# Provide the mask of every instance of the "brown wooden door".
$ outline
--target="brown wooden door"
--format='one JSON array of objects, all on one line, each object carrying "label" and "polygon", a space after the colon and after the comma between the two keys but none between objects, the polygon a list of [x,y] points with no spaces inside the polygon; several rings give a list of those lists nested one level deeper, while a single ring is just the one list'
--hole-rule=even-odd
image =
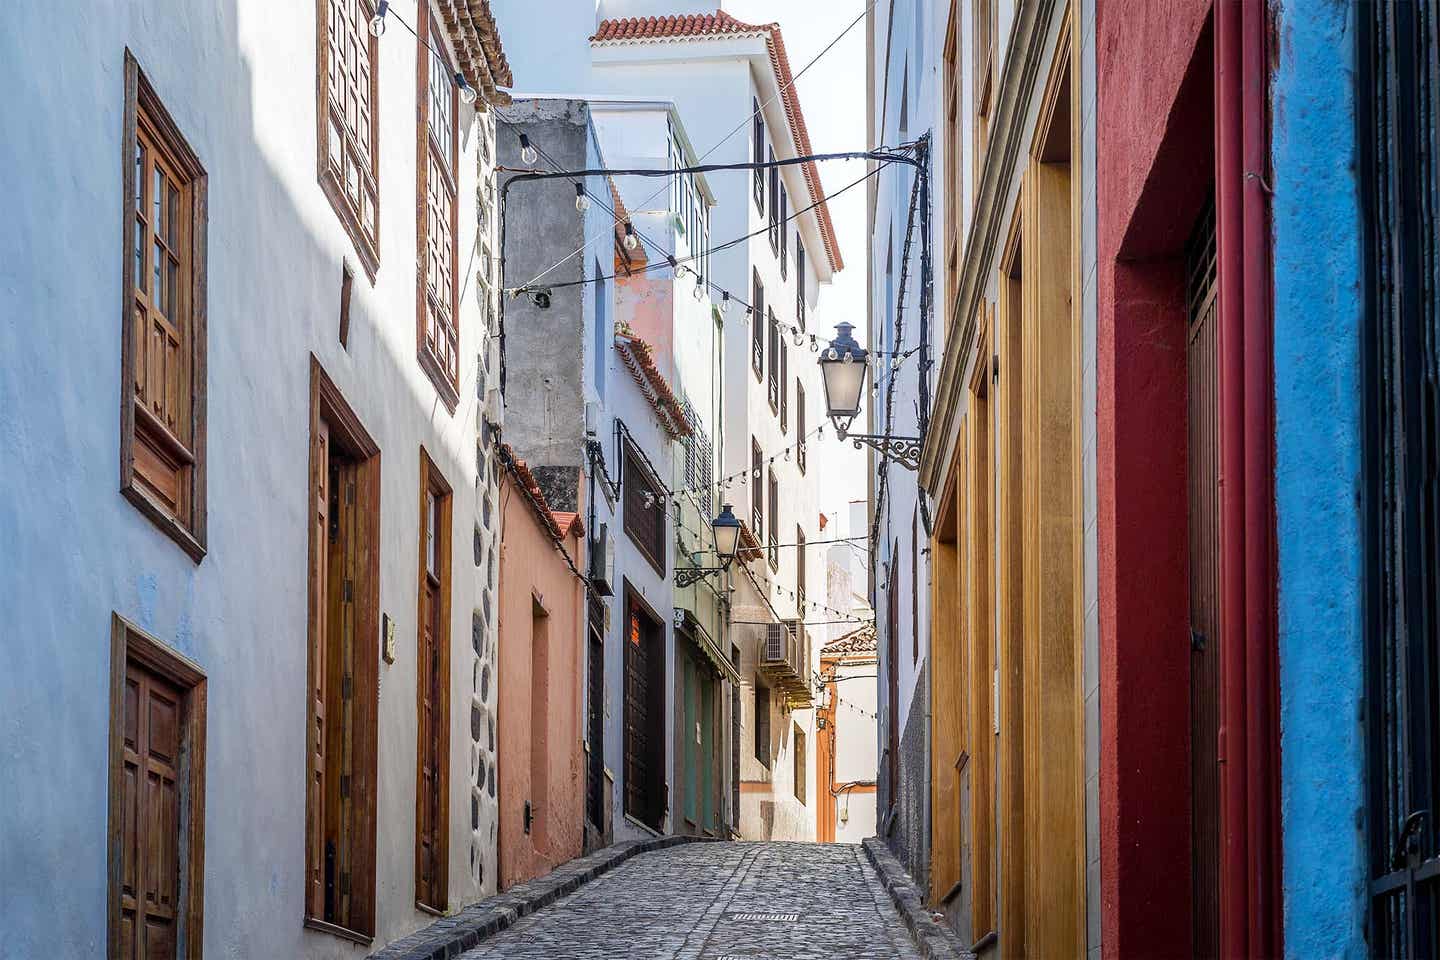
[{"label": "brown wooden door", "polygon": [[625,644],[625,691],[624,734],[625,812],[655,829],[660,829],[664,816],[663,788],[664,710],[651,699],[662,695],[664,662],[658,639],[661,628],[632,600],[627,609]]},{"label": "brown wooden door", "polygon": [[124,700],[122,758],[122,811],[119,957],[125,960],[169,960],[177,955],[180,871],[180,799],[182,788],[179,756],[183,725],[182,693],[173,685],[134,662],[127,665]]},{"label": "brown wooden door", "polygon": [[[315,613],[316,625],[311,637],[311,729],[312,774],[308,787],[307,804],[309,816],[317,823],[322,822],[325,803],[327,738],[325,710],[326,700],[326,639],[328,635],[328,603],[317,604]],[[314,551],[311,575],[314,591],[321,597],[327,597],[330,513],[330,459],[328,426],[322,419],[317,426],[314,439],[315,451],[313,478],[315,514],[313,518],[315,542],[321,546]],[[325,873],[324,834],[322,830],[311,830],[309,837],[310,847],[309,854],[310,874],[307,885],[310,915],[325,917]]]},{"label": "brown wooden door", "polygon": [[1188,485],[1191,634],[1191,706],[1193,943],[1195,958],[1216,957],[1219,950],[1219,867],[1220,843],[1219,774],[1219,567],[1219,421],[1214,209],[1203,213],[1192,237],[1187,266],[1189,324],[1187,358]]},{"label": "brown wooden door", "polygon": [[440,753],[439,724],[446,722],[438,709],[443,693],[439,638],[441,602],[439,580],[431,574],[426,580],[423,595],[424,609],[418,661],[420,691],[420,755],[421,797],[416,810],[419,859],[416,896],[418,902],[443,910],[444,904],[440,902],[439,849],[444,840],[441,836],[440,795],[440,767],[444,760]]}]

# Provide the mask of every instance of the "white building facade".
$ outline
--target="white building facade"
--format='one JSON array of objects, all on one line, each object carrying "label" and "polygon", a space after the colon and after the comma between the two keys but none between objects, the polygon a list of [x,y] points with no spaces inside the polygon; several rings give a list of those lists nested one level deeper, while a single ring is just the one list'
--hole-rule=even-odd
[{"label": "white building facade", "polygon": [[[810,337],[822,329],[815,312],[820,288],[842,264],[813,163],[710,175],[716,201],[709,226],[713,247],[741,241],[711,254],[707,281],[724,317],[722,478],[730,481],[719,495],[733,504],[760,553],[732,577],[731,634],[738,648],[741,697],[739,832],[743,838],[813,839],[815,831],[814,695],[819,643],[810,639],[805,620],[822,621],[824,564],[805,543],[818,538],[819,498],[810,456],[823,415],[819,373]],[[618,20],[604,4],[591,48],[593,88],[633,96],[662,94],[674,100],[705,163],[784,161],[812,153],[778,26],[745,24],[720,11],[681,20],[638,16],[674,12],[625,9]]]},{"label": "white building facade", "polygon": [[0,427],[10,455],[0,469],[0,544],[17,563],[0,580],[0,605],[25,643],[0,680],[0,722],[14,737],[0,803],[0,920],[8,948],[24,955],[359,957],[494,889],[492,686],[494,533],[485,517],[494,489],[479,435],[495,358],[487,358],[495,274],[467,254],[492,242],[489,111],[511,79],[491,19],[456,19],[453,0],[396,4],[377,38],[368,0],[274,7],[234,1],[200,7],[159,0],[106,7],[68,3],[17,8],[0,39],[0,82],[25,96],[4,98],[5,157],[13,201],[0,232],[11,309],[0,327]]}]

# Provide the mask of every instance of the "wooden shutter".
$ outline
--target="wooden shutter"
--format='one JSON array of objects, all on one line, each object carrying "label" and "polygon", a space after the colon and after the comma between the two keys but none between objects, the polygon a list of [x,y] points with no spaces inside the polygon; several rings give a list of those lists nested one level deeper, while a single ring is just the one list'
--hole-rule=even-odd
[{"label": "wooden shutter", "polygon": [[122,255],[123,325],[122,335],[121,492],[198,562],[205,555],[205,353],[207,181],[205,171],[132,57],[127,51],[123,181],[126,246]]},{"label": "wooden shutter", "polygon": [[[762,685],[757,681],[755,687],[755,756],[768,770],[771,765],[771,752],[770,748],[771,738],[771,696],[769,688]],[[770,627],[779,627],[779,624],[771,624]]]}]

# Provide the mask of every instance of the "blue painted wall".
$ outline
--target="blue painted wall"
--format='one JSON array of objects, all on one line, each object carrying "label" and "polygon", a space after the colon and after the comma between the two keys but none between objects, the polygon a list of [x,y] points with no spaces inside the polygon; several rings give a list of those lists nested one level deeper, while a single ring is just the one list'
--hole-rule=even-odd
[{"label": "blue painted wall", "polygon": [[1364,676],[1361,631],[1361,519],[1357,503],[1361,464],[1360,373],[1361,264],[1356,166],[1353,15],[1350,3],[1332,0],[1278,7],[1279,59],[1273,78],[1273,186],[1277,529],[1278,534],[1285,952],[1290,957],[1364,957],[1366,850],[1364,827],[1365,759],[1361,716]]}]

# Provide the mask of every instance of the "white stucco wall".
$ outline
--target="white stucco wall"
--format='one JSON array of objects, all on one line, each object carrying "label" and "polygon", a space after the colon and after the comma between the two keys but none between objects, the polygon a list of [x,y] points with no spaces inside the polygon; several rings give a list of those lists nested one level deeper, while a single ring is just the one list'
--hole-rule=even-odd
[{"label": "white stucco wall", "polygon": [[[200,6],[168,0],[98,5],[67,1],[16,6],[0,35],[0,125],[10,133],[0,143],[8,185],[0,237],[0,281],[8,306],[0,320],[0,548],[9,559],[0,589],[12,641],[0,680],[0,722],[10,745],[0,786],[0,928],[15,956],[98,956],[105,944],[110,616],[118,611],[198,663],[209,677],[204,950],[208,956],[356,957],[368,949],[302,928],[304,886],[309,367],[313,351],[382,450],[380,609],[395,621],[399,659],[380,668],[375,946],[431,921],[413,906],[419,447],[423,444],[454,488],[450,826],[451,904],[473,900],[494,881],[470,872],[472,744],[468,710],[474,680],[471,621],[478,594],[472,531],[476,510],[476,382],[481,322],[471,283],[460,311],[461,408],[449,415],[415,359],[415,41],[393,28],[380,45],[378,120],[382,262],[374,284],[357,268],[348,351],[337,342],[341,261],[356,254],[316,181],[315,7],[223,2]],[[197,565],[118,493],[121,320],[123,55],[128,46],[208,171],[208,555]],[[462,106],[459,215],[462,252],[474,236],[477,171],[472,111]]]}]

